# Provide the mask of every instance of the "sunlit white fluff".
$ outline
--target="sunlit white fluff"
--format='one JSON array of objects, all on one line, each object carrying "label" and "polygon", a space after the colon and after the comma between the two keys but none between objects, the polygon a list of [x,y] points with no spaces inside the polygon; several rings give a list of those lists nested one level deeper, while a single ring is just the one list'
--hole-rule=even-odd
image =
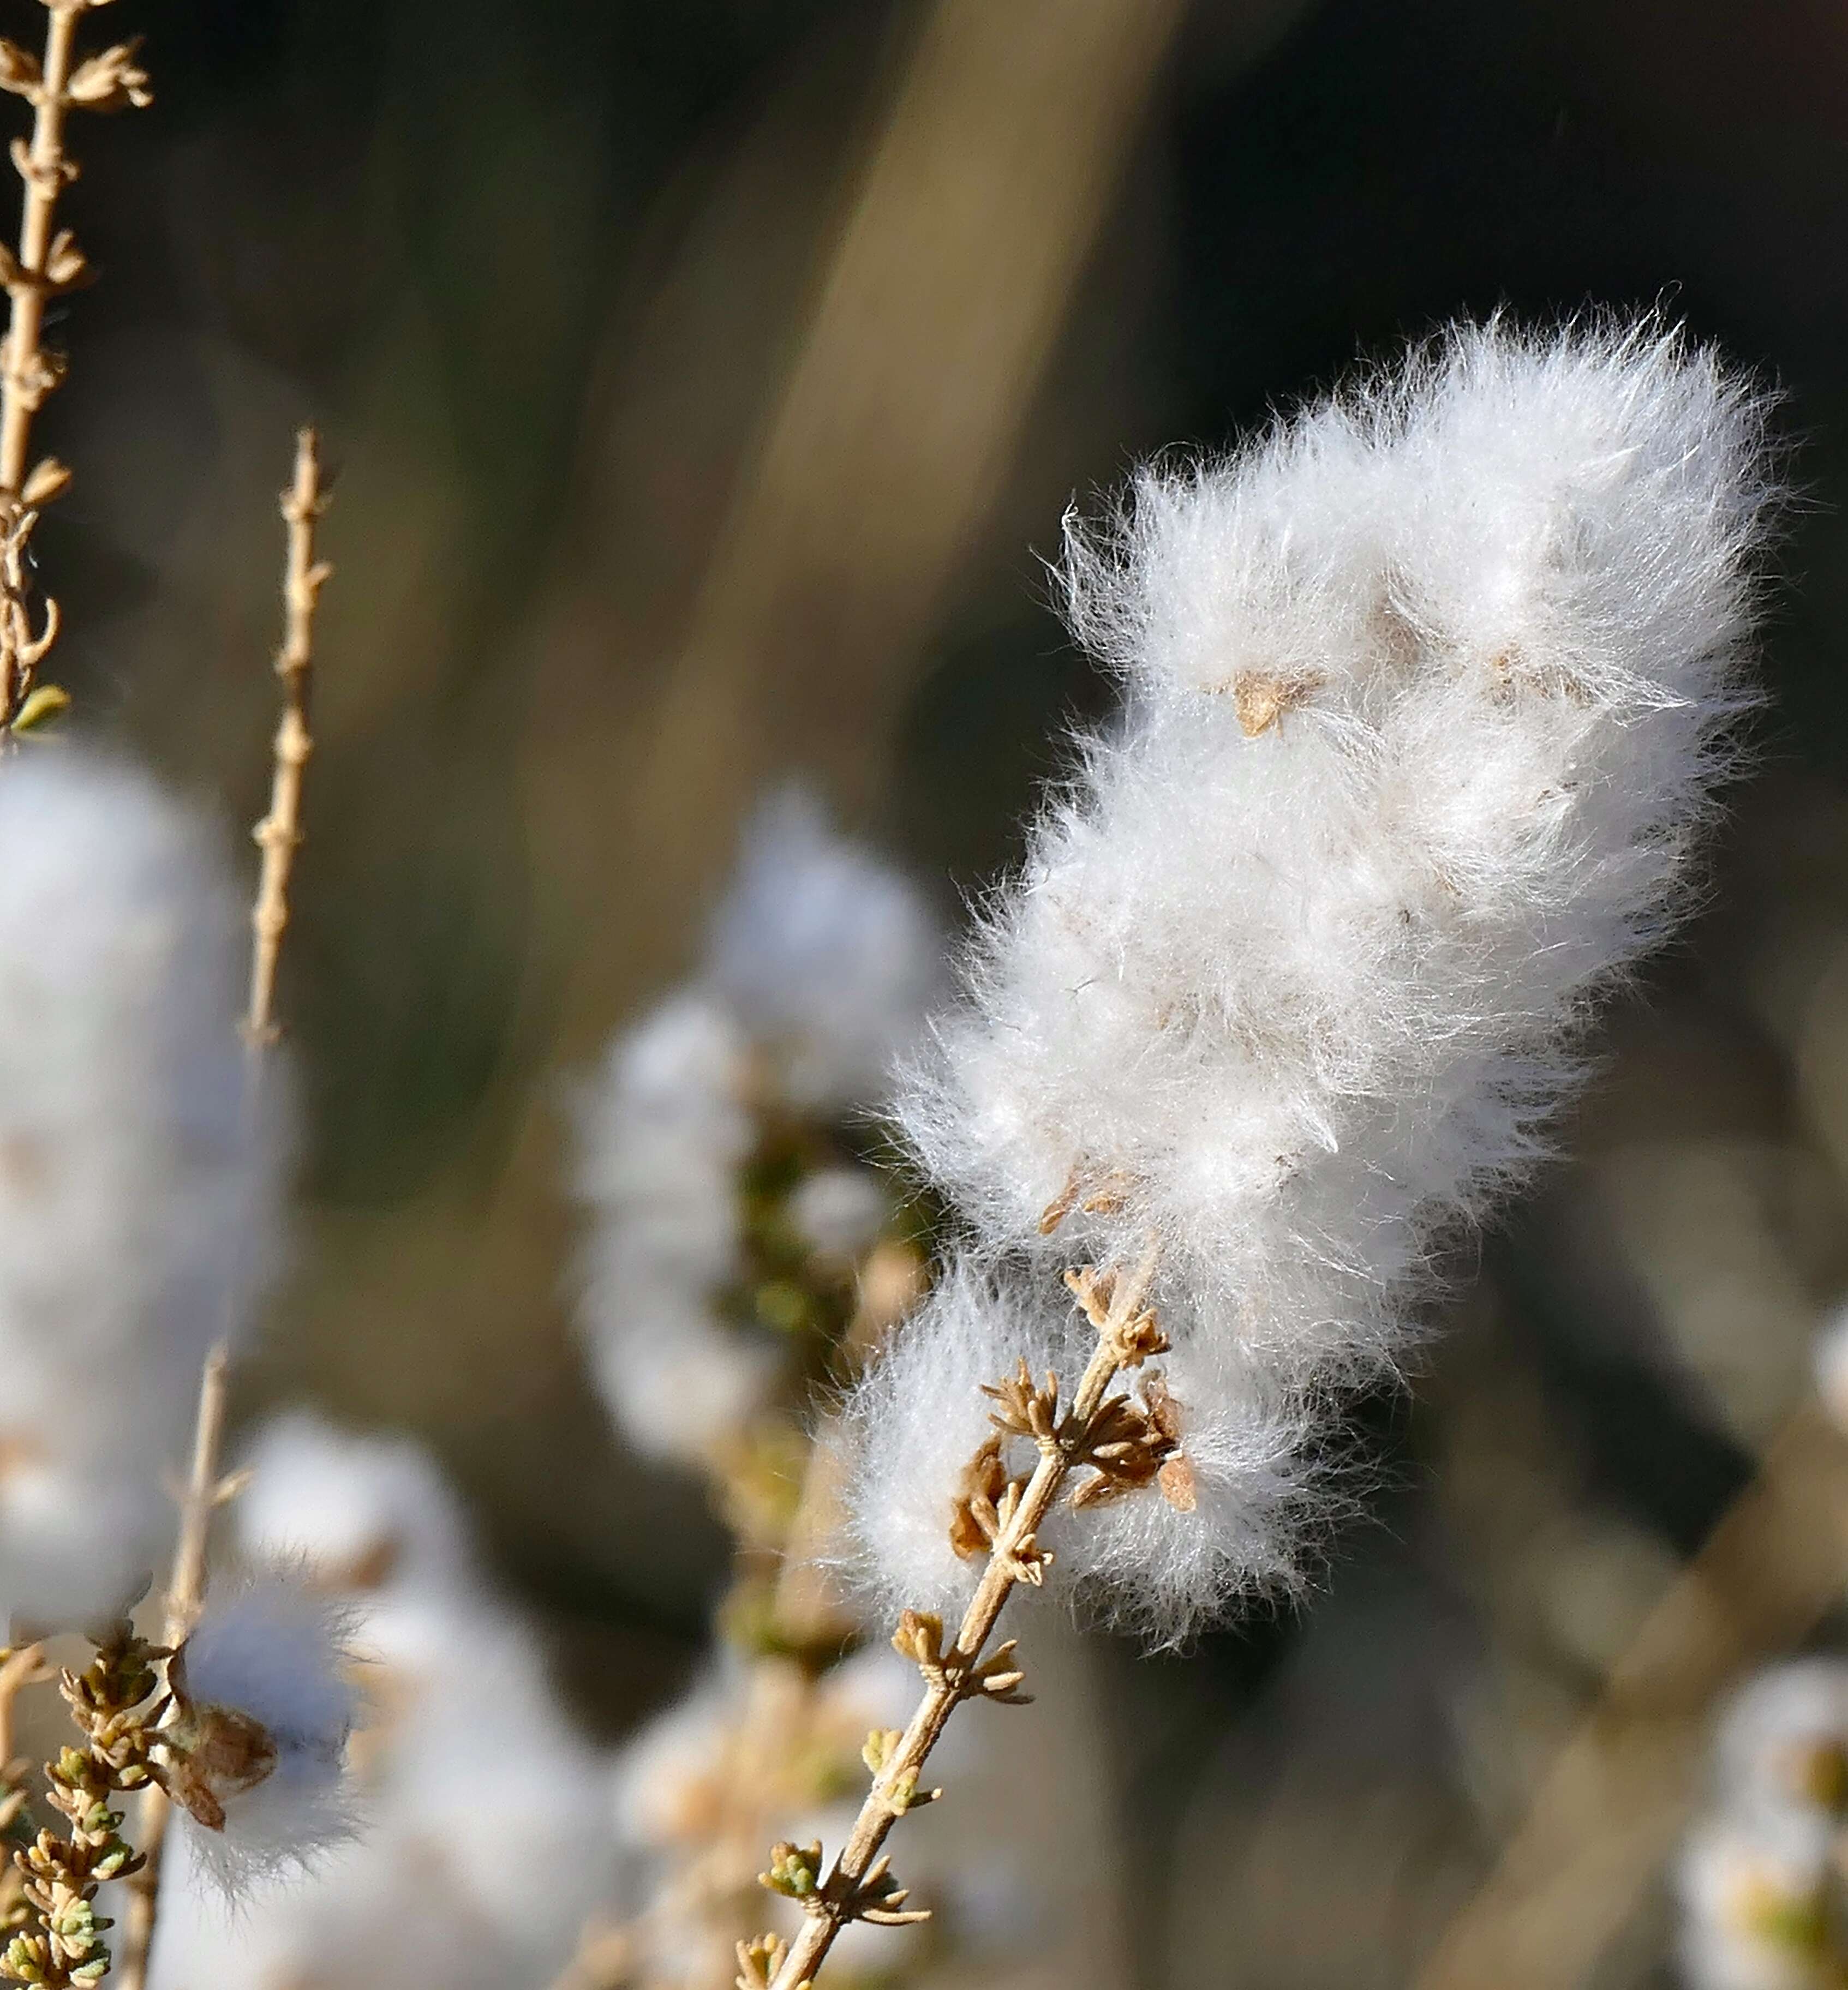
[{"label": "sunlit white fluff", "polygon": [[255,1294],[277,1256],[281,1144],[277,1112],[246,1112],[236,1020],[243,975],[242,909],[216,841],[192,813],[125,764],[62,743],[14,756],[0,779],[0,1363],[8,1379],[0,1412],[0,1609],[36,1626],[66,1625],[120,1606],[165,1554],[173,1516],[165,1481],[185,1451],[203,1354],[218,1335],[247,1326]]},{"label": "sunlit white fluff", "polygon": [[[1446,1229],[1478,1216],[1533,1166],[1581,1068],[1578,1041],[1593,1000],[1669,929],[1690,897],[1692,841],[1734,757],[1757,548],[1770,498],[1760,400],[1707,353],[1653,325],[1523,336],[1500,323],[1454,333],[1275,429],[1228,461],[1151,468],[1108,528],[1071,530],[1064,575],[1072,627],[1123,680],[1120,722],[1084,742],[1078,773],[1036,824],[1023,874],[989,905],[966,968],[967,1000],[943,1020],[899,1102],[904,1130],[985,1251],[1014,1258],[1051,1289],[1065,1264],[1133,1262],[1152,1236],[1162,1250],[1154,1296],[1174,1343],[1174,1389],[1199,1430],[1225,1415],[1287,1431],[1303,1402],[1391,1361]],[[1159,1634],[1178,1632],[1278,1561],[1249,1499],[1184,1514],[1144,1494],[1106,1563],[1130,1608]],[[903,1563],[875,1515],[902,1507],[886,1486],[925,1469],[878,1378],[862,1423],[861,1525],[878,1560]],[[1260,1489],[1279,1476],[1272,1448],[1215,1436],[1211,1447]],[[1077,1374],[1089,1330],[1068,1325],[1061,1370]]]},{"label": "sunlit white fluff", "polygon": [[1715,1778],[1718,1801],[1734,1813],[1801,1810],[1848,1815],[1848,1660],[1820,1656],[1791,1660],[1765,1668],[1738,1691],[1724,1712],[1714,1746]]},{"label": "sunlit white fluff", "polygon": [[598,1082],[583,1095],[578,1117],[583,1155],[576,1189],[595,1214],[579,1255],[579,1308],[593,1380],[623,1438],[642,1454],[698,1464],[747,1421],[773,1386],[779,1352],[718,1316],[715,1301],[735,1272],[741,1232],[736,1176],[756,1138],[746,1101],[749,1042],[723,1002],[702,991],[674,997],[629,1035],[613,1043]]},{"label": "sunlit white fluff", "polygon": [[[1068,1392],[1082,1357],[1055,1300],[1017,1273],[983,1268],[958,1255],[946,1263],[928,1301],[899,1333],[850,1401],[842,1442],[850,1459],[851,1529],[847,1564],[882,1622],[906,1605],[954,1615],[966,1605],[983,1572],[981,1560],[960,1560],[949,1545],[949,1520],[962,1469],[992,1430],[982,1387],[1025,1363],[1031,1376],[1062,1372]],[[1197,1505],[1185,1529],[1159,1498],[1126,1497],[1062,1514],[1045,1586],[1161,1638],[1192,1617],[1195,1598],[1293,1584],[1299,1547],[1327,1519],[1302,1404],[1278,1391],[1255,1363],[1230,1384],[1217,1365],[1202,1366],[1187,1348],[1163,1364],[1164,1378],[1187,1413],[1187,1453]],[[1033,1469],[1033,1446],[1017,1437],[1003,1451],[1009,1470],[1023,1478]]]},{"label": "sunlit white fluff", "polygon": [[1839,1978],[1845,1952],[1835,1845],[1826,1820],[1792,1814],[1739,1819],[1721,1812],[1702,1821],[1683,1846],[1676,1874],[1676,1896],[1681,1914],[1675,1941],[1681,1980],[1688,1990],[1824,1990]]},{"label": "sunlit white fluff", "polygon": [[[575,1190],[589,1219],[576,1268],[579,1319],[598,1391],[627,1442],[645,1455],[700,1465],[743,1431],[775,1392],[787,1345],[727,1315],[723,1301],[741,1271],[740,1173],[759,1140],[760,1118],[805,1117],[822,1123],[868,1114],[886,1098],[891,1053],[913,1038],[940,971],[941,945],[922,899],[901,875],[828,827],[815,802],[794,789],[773,798],[747,824],[737,877],[714,920],[706,958],[695,979],[613,1043],[577,1100]],[[821,1169],[795,1192],[790,1218],[818,1251],[848,1259],[871,1244],[890,1211],[888,1193],[867,1169],[845,1165]]]},{"label": "sunlit white fluff", "polygon": [[[195,1838],[195,1857],[233,1896],[277,1872],[307,1866],[352,1830],[352,1808],[345,1771],[347,1744],[358,1711],[348,1612],[327,1594],[311,1588],[298,1567],[275,1566],[219,1583],[172,1668],[176,1708],[161,1736],[182,1825]],[[261,1752],[243,1767],[253,1722]]]},{"label": "sunlit white fluff", "polygon": [[908,1047],[942,980],[942,945],[935,921],[913,885],[861,844],[834,831],[814,796],[793,786],[769,798],[746,825],[736,875],[713,921],[707,959],[711,983],[775,1063],[786,1095],[803,1110],[862,1109],[885,1095],[893,1054]]},{"label": "sunlit white fluff", "polygon": [[[157,1990],[237,1982],[256,1990],[383,1990],[420,1975],[454,1990],[549,1985],[565,1965],[582,1924],[606,1893],[613,1856],[604,1757],[575,1732],[555,1700],[538,1642],[491,1588],[472,1551],[460,1504],[433,1460],[410,1439],[345,1432],[297,1411],[267,1425],[243,1456],[256,1474],[233,1512],[239,1546],[247,1556],[295,1555],[349,1613],[368,1709],[350,1752],[362,1831],[249,1914],[226,1910],[202,1880],[190,1849],[165,1884],[152,1979]],[[548,1913],[535,1920],[529,1894],[505,1883],[509,1844],[545,1876]]]}]

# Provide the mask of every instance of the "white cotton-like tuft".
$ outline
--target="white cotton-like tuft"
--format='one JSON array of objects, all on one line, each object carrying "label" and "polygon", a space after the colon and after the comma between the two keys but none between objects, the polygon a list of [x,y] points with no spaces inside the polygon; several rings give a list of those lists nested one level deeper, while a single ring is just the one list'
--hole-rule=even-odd
[{"label": "white cotton-like tuft", "polygon": [[1705,1820],[1684,1846],[1676,1878],[1682,1917],[1676,1942],[1682,1980],[1690,1990],[1819,1990],[1838,1961],[1825,1946],[1836,1941],[1831,1904],[1837,1869],[1833,1830],[1826,1818],[1782,1814],[1741,1819],[1722,1815]]},{"label": "white cotton-like tuft", "polygon": [[0,1006],[8,1020],[0,1035],[0,1360],[8,1379],[0,1419],[0,1610],[32,1628],[63,1625],[121,1607],[167,1552],[173,1516],[164,1482],[186,1448],[204,1355],[220,1334],[243,1329],[279,1255],[284,1118],[273,1098],[246,1110],[237,1019],[244,975],[243,913],[215,841],[197,819],[142,775],[114,760],[58,743],[9,759],[0,785]]},{"label": "white cotton-like tuft", "polygon": [[763,1140],[797,1156],[798,1180],[779,1182],[787,1219],[769,1226],[845,1276],[892,1218],[891,1186],[837,1136],[886,1101],[893,1052],[913,1041],[941,976],[942,943],[924,901],[902,874],[831,828],[814,799],[793,788],[772,798],[746,824],[736,878],[715,920],[700,973],[613,1045],[576,1099],[575,1194],[590,1218],[574,1269],[577,1315],[599,1392],[624,1439],[644,1455],[707,1468],[772,1405],[789,1378],[792,1336],[752,1315],[746,1221],[746,1176]]},{"label": "white cotton-like tuft", "polygon": [[1789,1661],[1764,1669],[1738,1691],[1723,1714],[1715,1745],[1715,1787],[1720,1802],[1735,1814],[1848,1808],[1848,1663],[1836,1657],[1818,1656]]},{"label": "white cotton-like tuft", "polygon": [[[842,1442],[850,1460],[848,1571],[879,1622],[909,1606],[954,1619],[967,1604],[985,1567],[982,1558],[960,1559],[950,1545],[949,1518],[964,1467],[993,1429],[985,1387],[1026,1367],[1037,1382],[1050,1372],[1062,1378],[1065,1402],[1095,1343],[1089,1326],[1054,1308],[1026,1281],[952,1257],[927,1302],[902,1328],[848,1400]],[[1164,1643],[1194,1628],[1197,1600],[1293,1588],[1304,1540],[1326,1530],[1329,1514],[1302,1404],[1272,1391],[1269,1377],[1237,1350],[1197,1345],[1163,1363],[1163,1380],[1184,1412],[1191,1509],[1184,1513],[1160,1497],[1126,1496],[1060,1513],[1046,1591],[1072,1596],[1085,1612]],[[1016,1436],[1004,1444],[1002,1459],[1013,1476],[1025,1478],[1035,1462],[1032,1445]]]},{"label": "white cotton-like tuft", "polygon": [[623,1436],[644,1455],[699,1464],[766,1401],[776,1374],[776,1350],[752,1340],[715,1313],[715,1300],[735,1270],[741,1225],[735,1179],[756,1136],[745,1099],[749,1077],[749,1042],[722,1001],[700,990],[671,997],[633,1032],[613,1044],[600,1077],[579,1099],[577,1194],[595,1214],[578,1257],[579,1310],[600,1394]]},{"label": "white cotton-like tuft", "polygon": [[[469,1541],[462,1504],[431,1456],[409,1438],[343,1431],[305,1412],[272,1420],[243,1455],[254,1476],[230,1516],[239,1550],[253,1557],[295,1557],[348,1614],[366,1716],[348,1752],[360,1831],[249,1913],[225,1902],[197,1856],[212,1835],[189,1830],[182,1862],[166,1880],[151,1981],[158,1990],[235,1982],[264,1990],[383,1990],[423,1975],[452,1990],[550,1984],[565,1968],[584,1923],[606,1896],[614,1849],[606,1812],[606,1759],[575,1730],[555,1700],[538,1640],[491,1588]],[[505,1884],[510,1844],[544,1877],[548,1912],[535,1921],[528,1890]]]},{"label": "white cotton-like tuft", "polygon": [[[897,1109],[904,1133],[986,1254],[1011,1258],[1051,1289],[1069,1264],[1128,1265],[1159,1244],[1153,1298],[1170,1338],[1184,1448],[1218,1460],[1219,1492],[1188,1516],[1113,1518],[1095,1530],[1096,1562],[1157,1637],[1174,1634],[1288,1566],[1287,1543],[1270,1522],[1302,1511],[1285,1456],[1305,1408],[1391,1366],[1445,1238],[1527,1175],[1582,1071],[1581,1035],[1592,1006],[1688,905],[1694,837],[1736,759],[1757,552],[1774,499],[1761,396],[1676,333],[1597,324],[1527,336],[1500,321],[1452,333],[1269,433],[1228,461],[1148,470],[1113,526],[1070,531],[1064,576],[1073,628],[1123,679],[1120,722],[1083,743],[1079,770],[1035,825],[1024,872],[989,905],[966,967],[966,993],[907,1076]],[[901,1480],[939,1464],[936,1426],[884,1443],[861,1467],[861,1533],[885,1552]],[[1011,1366],[1012,1319],[954,1336],[956,1371]],[[1085,1550],[1064,1530],[1068,1581]]]},{"label": "white cotton-like tuft", "polygon": [[1036,1379],[1058,1363],[1065,1346],[1059,1324],[1017,1287],[954,1257],[944,1266],[922,1307],[897,1331],[848,1400],[842,1428],[820,1441],[844,1445],[848,1458],[851,1571],[875,1604],[874,1622],[909,1606],[955,1620],[969,1601],[983,1572],[980,1560],[960,1560],[950,1545],[951,1512],[964,1468],[990,1433],[990,1401],[981,1391],[1025,1362]]},{"label": "white cotton-like tuft", "polygon": [[305,1566],[318,1586],[364,1596],[387,1588],[469,1588],[478,1579],[475,1557],[455,1494],[425,1448],[409,1438],[354,1434],[338,1429],[312,1412],[299,1410],[278,1414],[263,1425],[243,1455],[240,1469],[248,1478],[235,1509],[239,1545],[246,1556],[268,1561],[287,1560]]},{"label": "white cotton-like tuft", "polygon": [[169,1669],[175,1708],[159,1737],[170,1791],[194,1838],[198,1862],[233,1897],[275,1873],[308,1865],[352,1830],[352,1811],[345,1772],[346,1748],[358,1710],[349,1610],[326,1593],[311,1588],[301,1569],[280,1566],[226,1581],[216,1588]]},{"label": "white cotton-like tuft", "polygon": [[835,834],[813,795],[791,786],[762,804],[746,827],[737,875],[713,922],[708,952],[709,977],[756,1041],[773,1056],[787,1096],[803,1110],[864,1109],[886,1094],[893,1055],[909,1045],[942,983],[943,950],[935,920],[911,882],[854,841]]}]

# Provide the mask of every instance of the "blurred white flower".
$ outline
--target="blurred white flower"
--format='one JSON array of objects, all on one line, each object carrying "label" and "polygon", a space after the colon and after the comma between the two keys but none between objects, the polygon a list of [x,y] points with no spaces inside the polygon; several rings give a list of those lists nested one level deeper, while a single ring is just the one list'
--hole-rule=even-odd
[{"label": "blurred white flower", "polygon": [[254,1435],[243,1452],[242,1468],[249,1477],[236,1506],[236,1537],[244,1554],[260,1559],[297,1557],[330,1590],[356,1593],[461,1591],[477,1581],[474,1551],[457,1498],[427,1451],[412,1439],[339,1431],[312,1412],[296,1410],[273,1415]]},{"label": "blurred white flower", "polygon": [[[578,1319],[599,1392],[624,1439],[644,1455],[708,1469],[774,1401],[796,1357],[802,1301],[787,1266],[753,1268],[753,1251],[768,1236],[783,1255],[807,1254],[850,1294],[854,1260],[872,1245],[892,1212],[892,1188],[831,1140],[840,1123],[870,1115],[885,1099],[892,1054],[912,1041],[940,972],[941,942],[922,898],[900,875],[830,828],[812,799],[790,790],[769,803],[747,825],[737,879],[715,922],[707,959],[696,979],[611,1044],[599,1073],[577,1098],[575,1192],[589,1218],[575,1269]],[[789,1149],[764,1195],[776,1207],[752,1209],[749,1177],[766,1142]]]},{"label": "blurred white flower", "polygon": [[1815,1338],[1812,1360],[1816,1382],[1825,1411],[1840,1428],[1848,1433],[1848,1308],[1838,1309]]},{"label": "blurred white flower", "polygon": [[1723,1815],[1708,1820],[1690,1837],[1676,1877],[1682,1914],[1676,1944],[1683,1979],[1690,1990],[1831,1990],[1842,1981],[1845,1949],[1837,1849],[1823,1821],[1788,1814],[1742,1821]]},{"label": "blurred white flower", "polygon": [[[350,1747],[361,1834],[264,1901],[260,1917],[229,1914],[194,1880],[195,1856],[178,1867],[164,1888],[153,1981],[158,1990],[236,1982],[256,1990],[390,1990],[416,1975],[457,1990],[545,1990],[569,1958],[581,1925],[609,1893],[613,1856],[605,1756],[577,1734],[555,1700],[537,1641],[494,1594],[479,1567],[457,1496],[428,1455],[409,1439],[347,1434],[297,1411],[260,1431],[246,1455],[256,1474],[233,1510],[240,1548],[247,1557],[295,1557],[348,1615],[368,1715]],[[528,1890],[507,1883],[510,1846],[528,1871],[544,1876],[547,1911],[535,1918]]]},{"label": "blurred white flower", "polygon": [[1828,1656],[1787,1661],[1763,1669],[1736,1693],[1721,1717],[1714,1750],[1716,1785],[1719,1803],[1733,1814],[1796,1812],[1837,1818],[1848,1817],[1848,1661]]},{"label": "blurred white flower", "polygon": [[8,1380],[0,1417],[0,1610],[36,1627],[63,1625],[119,1608],[166,1553],[174,1516],[165,1483],[185,1452],[203,1357],[216,1337],[247,1329],[256,1293],[278,1258],[284,1115],[273,1097],[248,1110],[236,1025],[243,976],[242,912],[215,840],[191,813],[125,765],[56,744],[9,762],[0,794],[0,1007],[8,1020],[0,1036],[0,1360]]},{"label": "blurred white flower", "polygon": [[708,979],[776,1065],[781,1090],[803,1110],[865,1110],[884,1099],[895,1054],[909,1046],[941,985],[944,965],[941,937],[930,912],[911,883],[862,846],[833,830],[819,802],[803,788],[791,785],[765,802],[746,825],[736,877],[713,922],[708,956]]}]

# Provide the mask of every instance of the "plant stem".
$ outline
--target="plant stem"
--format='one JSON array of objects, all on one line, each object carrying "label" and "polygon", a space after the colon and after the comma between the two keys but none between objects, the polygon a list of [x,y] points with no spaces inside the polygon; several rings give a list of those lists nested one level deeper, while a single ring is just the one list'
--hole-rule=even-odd
[{"label": "plant stem", "polygon": [[[987,1571],[960,1622],[954,1645],[943,1654],[941,1676],[927,1686],[904,1734],[874,1781],[849,1836],[824,1884],[807,1907],[803,1925],[772,1979],[771,1990],[796,1990],[812,1981],[842,1927],[854,1917],[851,1905],[897,1819],[907,1806],[894,1793],[918,1787],[922,1770],[966,1689],[1012,1591],[1023,1578],[1018,1554],[1043,1525],[1073,1465],[1072,1452],[1062,1444],[1042,1445],[1038,1462],[1017,1505],[991,1547]],[[1113,1380],[1127,1362],[1119,1332],[1140,1313],[1156,1268],[1157,1252],[1152,1245],[1133,1272],[1116,1282],[1095,1350],[1079,1382],[1068,1424],[1079,1431],[1099,1410]]]},{"label": "plant stem", "polygon": [[18,161],[24,187],[18,258],[22,280],[12,287],[4,369],[0,371],[0,492],[17,502],[25,478],[32,418],[48,389],[47,369],[40,346],[46,286],[46,268],[59,192],[72,175],[63,152],[63,141],[76,25],[90,0],[52,0],[39,81],[32,94],[34,124],[29,147]]},{"label": "plant stem", "polygon": [[315,529],[328,501],[321,490],[316,433],[306,426],[298,432],[292,483],[281,499],[281,513],[287,525],[287,556],[284,582],[284,637],[273,665],[283,686],[284,708],[274,740],[271,797],[268,813],[253,832],[262,851],[262,867],[252,923],[253,932],[250,1005],[243,1032],[253,1051],[259,1051],[274,1038],[273,1003],[277,970],[289,915],[288,891],[295,851],[301,841],[300,815],[304,769],[313,749],[307,717],[312,677],[314,620],[319,591],[332,570],[315,558]]},{"label": "plant stem", "polygon": [[[252,917],[253,942],[248,1008],[240,1028],[246,1044],[245,1107],[253,1113],[260,1088],[265,1054],[279,1034],[273,1014],[277,970],[289,915],[288,891],[300,830],[303,769],[313,748],[307,719],[312,674],[314,617],[319,591],[332,569],[315,558],[315,527],[328,501],[321,487],[315,431],[306,426],[298,432],[292,481],[280,502],[288,531],[284,583],[284,632],[273,667],[283,687],[283,711],[274,740],[270,807],[252,834],[262,850],[262,864]],[[236,1489],[219,1469],[226,1407],[229,1361],[228,1330],[209,1353],[202,1375],[190,1473],[182,1506],[175,1559],[165,1598],[165,1642],[177,1648],[190,1632],[204,1599],[208,1537],[212,1515]],[[139,1836],[146,1863],[133,1880],[119,1975],[121,1990],[144,1990],[157,1916],[169,1804],[161,1791],[150,1788],[143,1799]]]}]

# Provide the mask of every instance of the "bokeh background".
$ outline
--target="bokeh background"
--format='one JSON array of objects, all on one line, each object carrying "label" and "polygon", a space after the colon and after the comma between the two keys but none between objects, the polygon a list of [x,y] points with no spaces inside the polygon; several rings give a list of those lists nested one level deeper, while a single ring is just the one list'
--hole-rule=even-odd
[{"label": "bokeh background", "polygon": [[[1051,613],[1044,568],[1068,502],[1094,503],[1138,454],[1178,441],[1216,446],[1369,354],[1459,315],[1659,304],[1779,384],[1807,499],[1782,558],[1758,773],[1738,796],[1705,920],[1612,1020],[1605,1069],[1544,1192],[1495,1234],[1412,1391],[1359,1409],[1379,1492],[1303,1611],[1231,1628],[1178,1658],[1089,1647],[1119,1859],[1096,1883],[1135,1909],[1117,1971],[1125,1985],[1666,1984],[1660,1824],[1609,1854],[1625,1805],[1546,1781],[1625,1654],[1799,1411],[1816,1329],[1848,1286],[1848,596],[1840,502],[1848,424],[1848,14],[1816,0],[124,0],[108,25],[146,33],[157,107],[83,133],[72,215],[105,276],[67,311],[73,379],[42,431],[79,481],[39,535],[44,580],[70,611],[59,665],[82,709],[239,824],[259,813],[267,776],[280,487],[296,422],[319,422],[339,471],[304,851],[283,994],[307,1099],[307,1177],[297,1259],[239,1409],[307,1397],[354,1423],[424,1434],[462,1484],[503,1577],[536,1614],[579,1717],[612,1738],[674,1694],[705,1647],[727,1547],[697,1487],[623,1456],[588,1394],[563,1306],[562,1088],[691,957],[745,814],[768,782],[797,770],[956,905],[1006,864],[1064,726],[1107,708],[1107,691]],[[1829,1640],[1848,1545],[1809,1508],[1758,1537],[1765,1592],[1723,1631],[1692,1611],[1673,1748],[1649,1769],[1674,1812],[1709,1689],[1741,1652]],[[1530,1976],[1442,1960],[1439,1937],[1549,1787],[1555,1887],[1526,1953],[1571,1953]]]}]

